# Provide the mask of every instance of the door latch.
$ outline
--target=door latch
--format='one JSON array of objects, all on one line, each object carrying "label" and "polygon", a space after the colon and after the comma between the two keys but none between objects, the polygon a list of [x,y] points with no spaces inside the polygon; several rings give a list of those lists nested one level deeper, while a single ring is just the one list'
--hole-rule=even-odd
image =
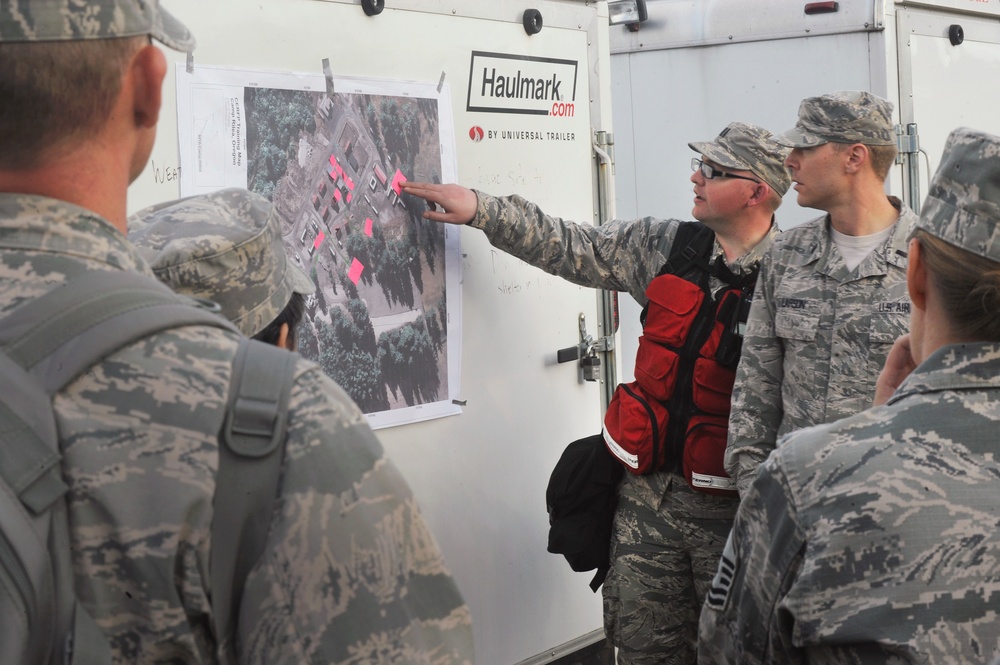
[{"label": "door latch", "polygon": [[596,354],[614,349],[614,337],[602,337],[596,340],[587,332],[586,327],[585,315],[580,313],[579,320],[580,343],[575,346],[565,348],[557,351],[557,362],[562,363],[578,360],[585,381],[599,381],[601,377],[601,358]]}]

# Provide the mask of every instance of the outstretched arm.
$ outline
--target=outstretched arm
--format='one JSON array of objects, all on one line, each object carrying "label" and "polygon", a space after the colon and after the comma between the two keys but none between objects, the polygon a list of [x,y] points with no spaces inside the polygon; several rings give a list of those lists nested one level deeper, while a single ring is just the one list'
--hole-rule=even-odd
[{"label": "outstretched arm", "polygon": [[[675,220],[658,220],[650,217],[629,221],[616,220],[600,226],[574,222],[545,214],[537,205],[517,195],[497,197],[456,185],[409,182],[402,185],[403,191],[427,201],[433,207],[422,214],[424,219],[460,225],[467,224],[482,231],[493,246],[549,273],[583,286],[629,292],[640,302],[645,302],[644,290],[665,260],[679,223]],[[444,209],[433,209],[434,204]]]},{"label": "outstretched arm", "polygon": [[423,213],[423,218],[434,221],[455,224],[465,224],[473,220],[478,210],[478,200],[476,194],[471,190],[456,184],[436,184],[416,182],[407,182],[402,185],[403,192],[422,198],[431,204],[435,204],[443,208],[445,212],[439,212],[432,207]]}]

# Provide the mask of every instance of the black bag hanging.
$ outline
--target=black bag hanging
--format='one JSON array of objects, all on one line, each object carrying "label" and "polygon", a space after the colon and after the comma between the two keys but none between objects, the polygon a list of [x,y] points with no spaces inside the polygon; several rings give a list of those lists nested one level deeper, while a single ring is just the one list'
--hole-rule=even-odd
[{"label": "black bag hanging", "polygon": [[574,571],[583,572],[597,569],[590,586],[595,593],[603,583],[610,566],[610,547],[613,521],[618,497],[618,486],[625,469],[608,451],[601,433],[572,442],[567,446],[553,470],[546,491],[546,501],[550,525],[547,548],[549,552],[563,555]]}]

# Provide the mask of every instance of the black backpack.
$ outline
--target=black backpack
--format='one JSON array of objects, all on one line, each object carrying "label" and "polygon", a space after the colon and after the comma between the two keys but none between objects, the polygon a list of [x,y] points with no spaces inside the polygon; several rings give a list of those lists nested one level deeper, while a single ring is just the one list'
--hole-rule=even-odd
[{"label": "black backpack", "polygon": [[[151,279],[130,272],[100,271],[76,275],[64,285],[15,308],[0,321],[0,663],[26,665],[105,665],[112,660],[109,642],[76,598],[70,561],[69,534],[60,449],[50,397],[104,357],[155,332],[188,325],[208,325],[238,332],[229,322]],[[211,583],[214,634],[227,659],[233,661],[235,628],[243,582],[262,552],[273,511],[283,457],[288,399],[297,356],[279,348],[243,338],[234,360],[228,404],[220,439],[212,528]]]},{"label": "black backpack", "polygon": [[613,519],[618,499],[618,486],[625,468],[608,452],[602,433],[573,441],[565,450],[553,470],[546,491],[546,500],[549,519],[548,552],[564,555],[574,572],[583,572],[596,569],[596,573],[589,586],[595,593],[603,583],[610,566],[610,549]]}]

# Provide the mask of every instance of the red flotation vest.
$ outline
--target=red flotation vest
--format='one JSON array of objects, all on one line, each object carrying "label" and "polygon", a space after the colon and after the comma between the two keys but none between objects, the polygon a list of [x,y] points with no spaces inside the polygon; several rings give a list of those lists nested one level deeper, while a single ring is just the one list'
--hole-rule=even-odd
[{"label": "red flotation vest", "polygon": [[[635,475],[664,470],[681,472],[693,489],[715,494],[735,496],[736,486],[723,467],[732,391],[742,343],[742,337],[758,270],[737,278],[722,262],[721,257],[709,264],[715,234],[701,223],[682,223],[666,264],[645,290],[648,302],[641,316],[643,330],[635,363],[635,380],[617,387],[605,417],[604,436],[608,449]],[[713,274],[727,285],[712,293],[709,281]]]}]

